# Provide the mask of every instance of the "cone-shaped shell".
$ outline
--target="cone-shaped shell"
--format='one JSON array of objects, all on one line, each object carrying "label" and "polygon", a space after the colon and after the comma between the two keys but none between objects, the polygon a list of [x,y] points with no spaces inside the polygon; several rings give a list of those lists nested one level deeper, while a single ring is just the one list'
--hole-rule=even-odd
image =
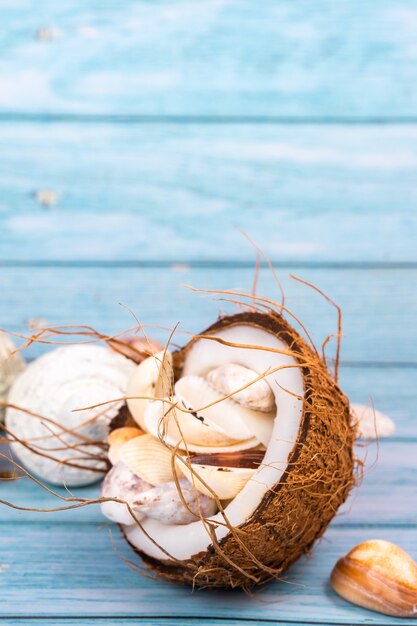
[{"label": "cone-shaped shell", "polygon": [[[127,466],[129,470],[147,482],[154,486],[162,484],[173,480],[174,476],[172,464],[173,460],[172,458],[173,454],[169,448],[150,434],[145,434],[140,437],[136,437],[123,445],[119,452],[119,460]],[[178,475],[182,475],[180,470],[176,470]]]},{"label": "cone-shaped shell", "polygon": [[[101,444],[107,437],[110,422],[124,403],[128,379],[136,366],[133,362],[103,347],[89,344],[66,346],[50,351],[28,365],[16,380],[9,393],[9,402],[16,406],[7,408],[5,423],[11,439],[17,440],[11,443],[13,453],[20,459],[29,471],[52,483],[73,486],[88,484],[100,479],[107,466],[105,451]],[[108,403],[97,407],[79,411],[103,402]]]},{"label": "cone-shaped shell", "polygon": [[[228,522],[243,532],[230,532],[220,513],[213,517],[217,546],[213,549],[205,526],[199,522],[183,527],[164,527],[153,520],[144,519],[144,531],[169,554],[164,553],[138,528],[130,526],[129,541],[145,560],[163,579],[203,587],[238,587],[249,588],[276,577],[311,547],[316,539],[321,536],[339,507],[345,500],[353,484],[353,454],[354,430],[350,423],[349,404],[319,356],[278,313],[247,312],[221,319],[174,355],[174,370],[177,379],[184,375],[206,376],[210,370],[224,363],[239,363],[255,371],[271,371],[267,380],[273,390],[279,412],[262,466],[225,509]],[[212,341],[206,336],[214,336],[221,341]]]},{"label": "cone-shaped shell", "polygon": [[125,426],[125,427],[117,428],[111,432],[108,436],[107,440],[109,444],[108,457],[110,461],[114,466],[119,460],[119,452],[122,446],[128,441],[134,438],[145,434],[140,428]]},{"label": "cone-shaped shell", "polygon": [[[0,403],[4,403],[7,402],[8,394],[11,387],[17,377],[25,368],[25,362],[20,352],[15,352],[15,346],[9,337],[4,333],[0,331]],[[0,421],[3,421],[5,414],[5,410],[4,406],[0,406]]]},{"label": "cone-shaped shell", "polygon": [[139,426],[144,430],[146,430],[144,422],[145,411],[153,398],[162,398],[171,395],[173,382],[172,355],[168,350],[165,350],[147,358],[138,365],[136,367],[128,383],[127,392],[127,402],[131,415]]},{"label": "cone-shaped shell", "polygon": [[364,608],[396,617],[417,617],[417,564],[410,555],[395,544],[382,540],[371,540],[360,544],[354,548],[337,562],[331,575],[331,584],[335,591],[345,599]]}]

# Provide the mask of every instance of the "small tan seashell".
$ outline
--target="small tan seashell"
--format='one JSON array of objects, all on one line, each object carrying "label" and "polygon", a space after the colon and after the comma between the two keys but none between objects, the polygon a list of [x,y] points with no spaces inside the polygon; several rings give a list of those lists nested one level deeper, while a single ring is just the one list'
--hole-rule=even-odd
[{"label": "small tan seashell", "polygon": [[198,455],[194,457],[180,459],[176,461],[178,467],[182,469],[185,476],[202,493],[210,497],[214,497],[214,493],[220,500],[229,500],[234,498],[256,472],[263,459],[264,451],[248,451],[230,454],[212,454]]},{"label": "small tan seashell", "polygon": [[[17,376],[25,369],[25,362],[20,352],[16,351],[13,343],[9,337],[4,333],[0,331],[0,402],[6,402],[7,400],[9,390]],[[0,421],[3,421],[5,413],[5,408],[0,405]]]},{"label": "small tan seashell", "polygon": [[119,451],[122,445],[131,439],[140,436],[144,434],[144,432],[138,428],[134,427],[127,427],[129,426],[115,429],[109,434],[107,440],[109,445],[108,457],[113,466],[117,463],[119,459]]},{"label": "small tan seashell", "polygon": [[[174,476],[172,465],[172,460],[173,452],[164,444],[150,434],[146,434],[139,437],[136,437],[125,443],[119,450],[119,460],[132,472],[143,480],[154,486],[162,484],[173,480]],[[176,474],[182,475],[180,471]]]},{"label": "small tan seashell", "polygon": [[138,364],[147,358],[156,354],[164,349],[163,345],[156,341],[146,337],[140,337],[136,335],[128,335],[114,340],[108,341],[108,345],[114,350],[119,353],[134,361]]},{"label": "small tan seashell", "polygon": [[357,437],[363,439],[374,439],[392,436],[395,431],[395,425],[391,418],[370,406],[352,403],[350,406],[352,420],[357,432]]},{"label": "small tan seashell", "polygon": [[331,575],[331,585],[336,592],[348,601],[368,609],[396,617],[412,617],[417,615],[417,565],[410,555],[394,544],[383,540],[370,540],[358,545],[336,563]]},{"label": "small tan seashell", "polygon": [[133,418],[140,427],[145,430],[144,417],[146,409],[150,403],[155,398],[162,398],[171,395],[173,384],[173,373],[172,356],[169,351],[165,350],[147,358],[138,365],[128,383],[127,392],[127,401],[128,407]]},{"label": "small tan seashell", "polygon": [[[276,408],[275,397],[268,383],[263,378],[251,384],[250,383],[260,375],[254,371],[241,365],[233,363],[226,363],[214,369],[208,373],[206,378],[209,384],[213,386],[219,393],[226,395],[233,393],[231,397],[234,401],[250,409],[266,413],[270,413],[275,412]],[[232,393],[246,385],[249,385],[246,388],[240,391]]]}]

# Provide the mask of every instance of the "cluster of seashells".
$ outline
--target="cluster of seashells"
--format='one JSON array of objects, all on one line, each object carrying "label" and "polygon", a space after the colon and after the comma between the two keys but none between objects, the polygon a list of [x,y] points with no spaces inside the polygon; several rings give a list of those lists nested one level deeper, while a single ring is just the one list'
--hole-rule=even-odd
[{"label": "cluster of seashells", "polygon": [[129,525],[145,517],[153,518],[164,524],[187,524],[216,513],[219,504],[232,500],[252,477],[261,463],[271,436],[277,409],[274,395],[268,383],[257,373],[237,363],[226,363],[208,371],[205,377],[184,375],[174,383],[172,356],[167,349],[146,359],[138,365],[128,384],[127,393],[127,404],[135,425],[118,428],[108,436],[109,458],[113,467],[104,480],[101,495],[110,499],[102,504],[103,513],[113,521]]}]

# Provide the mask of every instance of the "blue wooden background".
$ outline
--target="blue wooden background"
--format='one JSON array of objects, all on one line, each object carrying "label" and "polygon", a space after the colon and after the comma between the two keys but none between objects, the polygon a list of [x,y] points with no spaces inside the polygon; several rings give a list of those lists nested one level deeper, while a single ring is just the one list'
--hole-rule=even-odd
[{"label": "blue wooden background", "polygon": [[[3,624],[27,624],[42,618],[45,624],[97,625],[135,621],[145,625],[278,623],[395,624],[397,620],[354,608],[333,594],[326,581],[337,558],[363,539],[380,537],[397,542],[417,557],[416,283],[417,277],[417,7],[415,0],[325,0],[203,1],[87,0],[0,0],[0,326],[18,332],[40,324],[85,323],[111,333],[133,324],[127,306],[145,323],[171,327],[181,319],[181,329],[197,331],[213,320],[220,303],[203,300],[180,286],[187,283],[204,288],[251,288],[254,252],[235,227],[245,229],[275,261],[291,307],[298,311],[318,342],[335,328],[335,313],[315,294],[286,277],[292,271],[320,286],[343,307],[345,332],[341,373],[342,386],[354,401],[366,402],[371,395],[377,407],[391,414],[398,424],[395,437],[368,448],[366,478],[310,557],[299,561],[283,582],[270,585],[251,599],[239,593],[196,593],[143,579],[125,565],[119,555],[131,556],[115,528],[106,524],[96,508],[41,516],[0,507],[0,615]],[[26,482],[0,484],[1,498],[25,505],[56,507],[56,501]],[[277,289],[267,269],[261,271],[261,291],[274,298]],[[97,487],[76,491],[81,496],[95,495]],[[32,346],[29,357],[40,354],[40,346]],[[155,328],[154,336],[164,338],[164,331]]]}]

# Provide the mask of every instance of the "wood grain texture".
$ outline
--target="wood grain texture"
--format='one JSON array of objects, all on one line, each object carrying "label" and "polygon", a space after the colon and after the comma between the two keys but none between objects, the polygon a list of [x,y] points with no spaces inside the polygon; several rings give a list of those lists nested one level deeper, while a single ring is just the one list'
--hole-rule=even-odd
[{"label": "wood grain texture", "polygon": [[[132,557],[132,553],[121,539],[117,531],[113,534],[114,548],[111,548],[108,530],[89,524],[68,524],[64,526],[46,523],[42,526],[2,524],[0,542],[3,569],[1,574],[2,584],[7,590],[0,607],[0,616],[78,616],[86,619],[90,616],[131,616],[176,618],[181,623],[182,617],[244,619],[323,623],[323,619],[340,624],[398,624],[399,620],[370,613],[346,603],[329,589],[328,578],[335,561],[354,545],[370,537],[399,541],[403,548],[413,553],[417,551],[417,536],[415,528],[401,529],[401,540],[395,528],[366,529],[332,528],[315,548],[311,557],[301,559],[291,570],[283,582],[267,585],[252,598],[238,592],[193,592],[186,587],[172,586],[143,578],[129,568],[120,557]],[[406,623],[417,624],[415,619]]]},{"label": "wood grain texture", "polygon": [[[415,478],[417,471],[417,459],[414,453],[417,439],[417,424],[414,424],[415,436],[408,441],[393,441],[389,439],[374,443],[368,443],[365,449],[359,444],[355,453],[366,461],[363,480],[359,487],[353,491],[349,500],[342,508],[333,522],[333,526],[354,527],[363,526],[375,528],[391,525],[396,526],[405,526],[409,524],[417,527],[417,512],[414,503],[417,497],[417,486]],[[50,513],[37,513],[25,511],[17,511],[5,506],[0,506],[0,522],[28,522],[38,525],[51,524],[67,524],[68,522],[108,524],[108,520],[103,517],[96,503],[80,509]],[[0,498],[19,506],[36,508],[51,509],[68,504],[49,494],[33,484],[28,478],[12,482],[2,482]],[[96,499],[99,495],[100,486],[96,484],[90,487],[71,489],[71,493],[80,498]],[[64,488],[56,488],[56,492],[64,497],[69,495]]]},{"label": "wood grain texture", "polygon": [[[274,260],[303,262],[417,262],[417,215],[416,210],[417,126],[348,127],[344,126],[221,125],[150,124],[0,124],[0,189],[0,260],[83,260],[129,261],[252,260],[254,252],[235,227],[244,228]],[[43,206],[41,191],[55,192],[54,205]]]},{"label": "wood grain texture", "polygon": [[[149,327],[149,332],[163,341],[167,340],[170,331],[180,322],[174,341],[183,345],[188,337],[187,331],[200,332],[215,320],[220,311],[236,311],[233,306],[215,300],[216,296],[204,297],[183,286],[190,285],[202,289],[243,289],[250,294],[253,278],[253,270],[240,268],[215,271],[210,268],[177,267],[171,268],[57,268],[1,268],[0,285],[3,296],[0,326],[12,331],[23,331],[26,324],[90,324],[102,332],[117,333],[136,324],[135,314],[143,324],[161,326],[167,330]],[[297,271],[305,279],[319,286],[342,307],[344,324],[343,331],[342,358],[345,362],[403,364],[414,367],[416,363],[415,342],[417,305],[413,289],[417,276],[417,270],[351,270],[318,269]],[[336,310],[313,290],[288,278],[291,266],[280,272],[287,297],[286,304],[305,324],[319,348],[329,333],[335,333],[337,322]],[[268,269],[261,271],[259,293],[280,301],[280,293]],[[39,353],[41,346],[33,345],[27,354],[32,357]],[[329,345],[326,353],[331,357],[334,349]],[[364,401],[372,391],[362,395]]]},{"label": "wood grain texture", "polygon": [[337,117],[359,118],[415,116],[417,101],[417,78],[415,42],[416,6],[411,0],[384,1],[377,4],[358,0],[325,1],[316,6],[305,0],[295,3],[288,0],[278,3],[268,1],[258,5],[244,1],[210,0],[198,5],[188,0],[177,1],[174,6],[166,0],[155,3],[125,1],[121,12],[119,2],[93,0],[83,3],[73,0],[62,3],[45,0],[34,10],[30,0],[5,0],[1,5],[0,111],[11,111],[171,115],[190,116],[282,116],[294,118]]}]

